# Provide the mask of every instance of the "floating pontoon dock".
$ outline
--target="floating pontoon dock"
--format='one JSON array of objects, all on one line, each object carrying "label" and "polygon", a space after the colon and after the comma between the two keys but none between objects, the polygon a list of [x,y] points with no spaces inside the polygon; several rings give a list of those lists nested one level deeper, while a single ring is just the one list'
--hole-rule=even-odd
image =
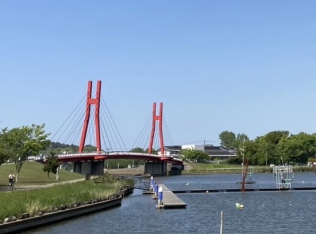
[{"label": "floating pontoon dock", "polygon": [[160,184],[163,190],[163,208],[186,208],[186,203],[184,202],[173,193],[169,188],[162,184]]},{"label": "floating pontoon dock", "polygon": [[[184,202],[179,198],[167,187],[163,184],[158,185],[161,186],[163,191],[163,200],[162,198],[163,204],[159,205],[158,204],[158,208],[170,209],[173,208],[186,208],[187,204]],[[143,191],[143,194],[154,194],[153,192],[149,191]]]}]

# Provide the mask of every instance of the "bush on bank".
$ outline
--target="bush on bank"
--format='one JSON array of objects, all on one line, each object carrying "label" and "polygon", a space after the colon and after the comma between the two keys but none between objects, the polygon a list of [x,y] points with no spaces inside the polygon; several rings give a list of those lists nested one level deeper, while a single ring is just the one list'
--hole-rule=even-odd
[{"label": "bush on bank", "polygon": [[76,206],[76,204],[88,204],[89,202],[96,201],[107,200],[116,194],[120,194],[121,190],[132,185],[133,181],[127,180],[118,180],[114,182],[109,182],[97,183],[89,181],[85,181],[71,184],[59,185],[49,188],[29,190],[27,191],[14,191],[1,194],[0,211],[0,220],[3,220],[8,217],[14,216],[18,218],[23,214],[27,212],[29,216],[34,216],[40,213],[45,213],[67,208],[68,207]]}]

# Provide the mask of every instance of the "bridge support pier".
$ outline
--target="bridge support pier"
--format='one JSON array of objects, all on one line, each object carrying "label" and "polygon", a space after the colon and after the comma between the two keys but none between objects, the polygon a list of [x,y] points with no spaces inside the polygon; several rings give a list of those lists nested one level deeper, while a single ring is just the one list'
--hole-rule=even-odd
[{"label": "bridge support pier", "polygon": [[172,165],[171,163],[163,162],[152,162],[149,161],[145,162],[145,168],[144,172],[145,174],[149,174],[153,176],[156,175],[160,176],[169,175],[181,175],[182,170],[184,169],[183,165]]},{"label": "bridge support pier", "polygon": [[74,166],[73,170],[76,174],[77,173],[85,175],[87,174],[92,175],[103,175],[104,173],[104,161],[102,160],[98,161],[86,161],[80,162],[82,161],[76,162],[74,162]]},{"label": "bridge support pier", "polygon": [[167,175],[168,173],[167,163],[165,162],[151,162],[147,161],[149,162],[145,162],[145,168],[144,172],[145,174],[149,174],[154,176],[155,175]]}]

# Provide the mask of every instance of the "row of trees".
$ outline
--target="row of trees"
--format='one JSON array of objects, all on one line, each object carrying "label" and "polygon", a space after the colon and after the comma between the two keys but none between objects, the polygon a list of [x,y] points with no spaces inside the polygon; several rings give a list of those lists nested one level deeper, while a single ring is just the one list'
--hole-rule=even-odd
[{"label": "row of trees", "polygon": [[[283,164],[287,163],[294,164],[306,164],[309,160],[313,160],[316,155],[316,134],[301,133],[294,135],[289,133],[289,131],[274,131],[270,132],[265,135],[252,140],[245,134],[234,134],[233,132],[225,131],[219,135],[222,146],[236,149],[237,157],[229,161],[232,163],[241,163],[244,159],[248,159],[250,164],[255,165]],[[15,163],[17,178],[23,165],[29,156],[33,156],[37,155],[41,152],[46,152],[46,163],[43,170],[49,175],[50,172],[55,173],[59,164],[55,153],[65,148],[73,150],[77,149],[77,146],[71,145],[65,145],[58,143],[52,143],[48,138],[50,134],[46,133],[44,129],[45,125],[34,125],[10,129],[5,128],[0,131],[0,165],[9,160]],[[187,149],[181,152],[183,160],[203,163],[209,161],[209,155],[202,151]],[[147,150],[138,147],[131,150],[132,152],[147,153]],[[95,151],[95,147],[90,146],[90,149]],[[46,151],[50,148],[50,152]],[[140,163],[137,160],[136,164]]]},{"label": "row of trees", "polygon": [[233,132],[224,131],[219,136],[221,141],[221,145],[230,148],[235,148],[237,151],[237,158],[229,161],[236,163],[241,163],[243,159],[248,159],[250,164],[254,165],[285,164],[285,163],[292,164],[307,164],[308,161],[314,159],[316,155],[316,134],[308,134],[302,132],[298,134],[290,134],[289,131],[272,131],[263,136],[258,137],[252,141],[244,134],[239,134],[235,135]]},{"label": "row of trees", "polygon": [[[208,154],[202,151],[190,149],[185,149],[181,151],[181,158],[186,161],[196,162],[200,163],[204,163],[209,162],[210,158]],[[148,152],[148,149],[143,149],[139,147],[132,149],[131,152],[146,153]],[[154,150],[153,149],[153,154],[157,154],[158,152]]]}]

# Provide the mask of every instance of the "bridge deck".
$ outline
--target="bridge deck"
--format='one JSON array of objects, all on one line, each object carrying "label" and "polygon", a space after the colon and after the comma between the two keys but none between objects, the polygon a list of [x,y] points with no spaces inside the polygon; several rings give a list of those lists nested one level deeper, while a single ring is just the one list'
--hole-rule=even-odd
[{"label": "bridge deck", "polygon": [[163,199],[162,197],[163,204],[163,208],[186,208],[186,203],[184,202],[179,198],[167,187],[163,184],[160,184],[163,190]]}]

